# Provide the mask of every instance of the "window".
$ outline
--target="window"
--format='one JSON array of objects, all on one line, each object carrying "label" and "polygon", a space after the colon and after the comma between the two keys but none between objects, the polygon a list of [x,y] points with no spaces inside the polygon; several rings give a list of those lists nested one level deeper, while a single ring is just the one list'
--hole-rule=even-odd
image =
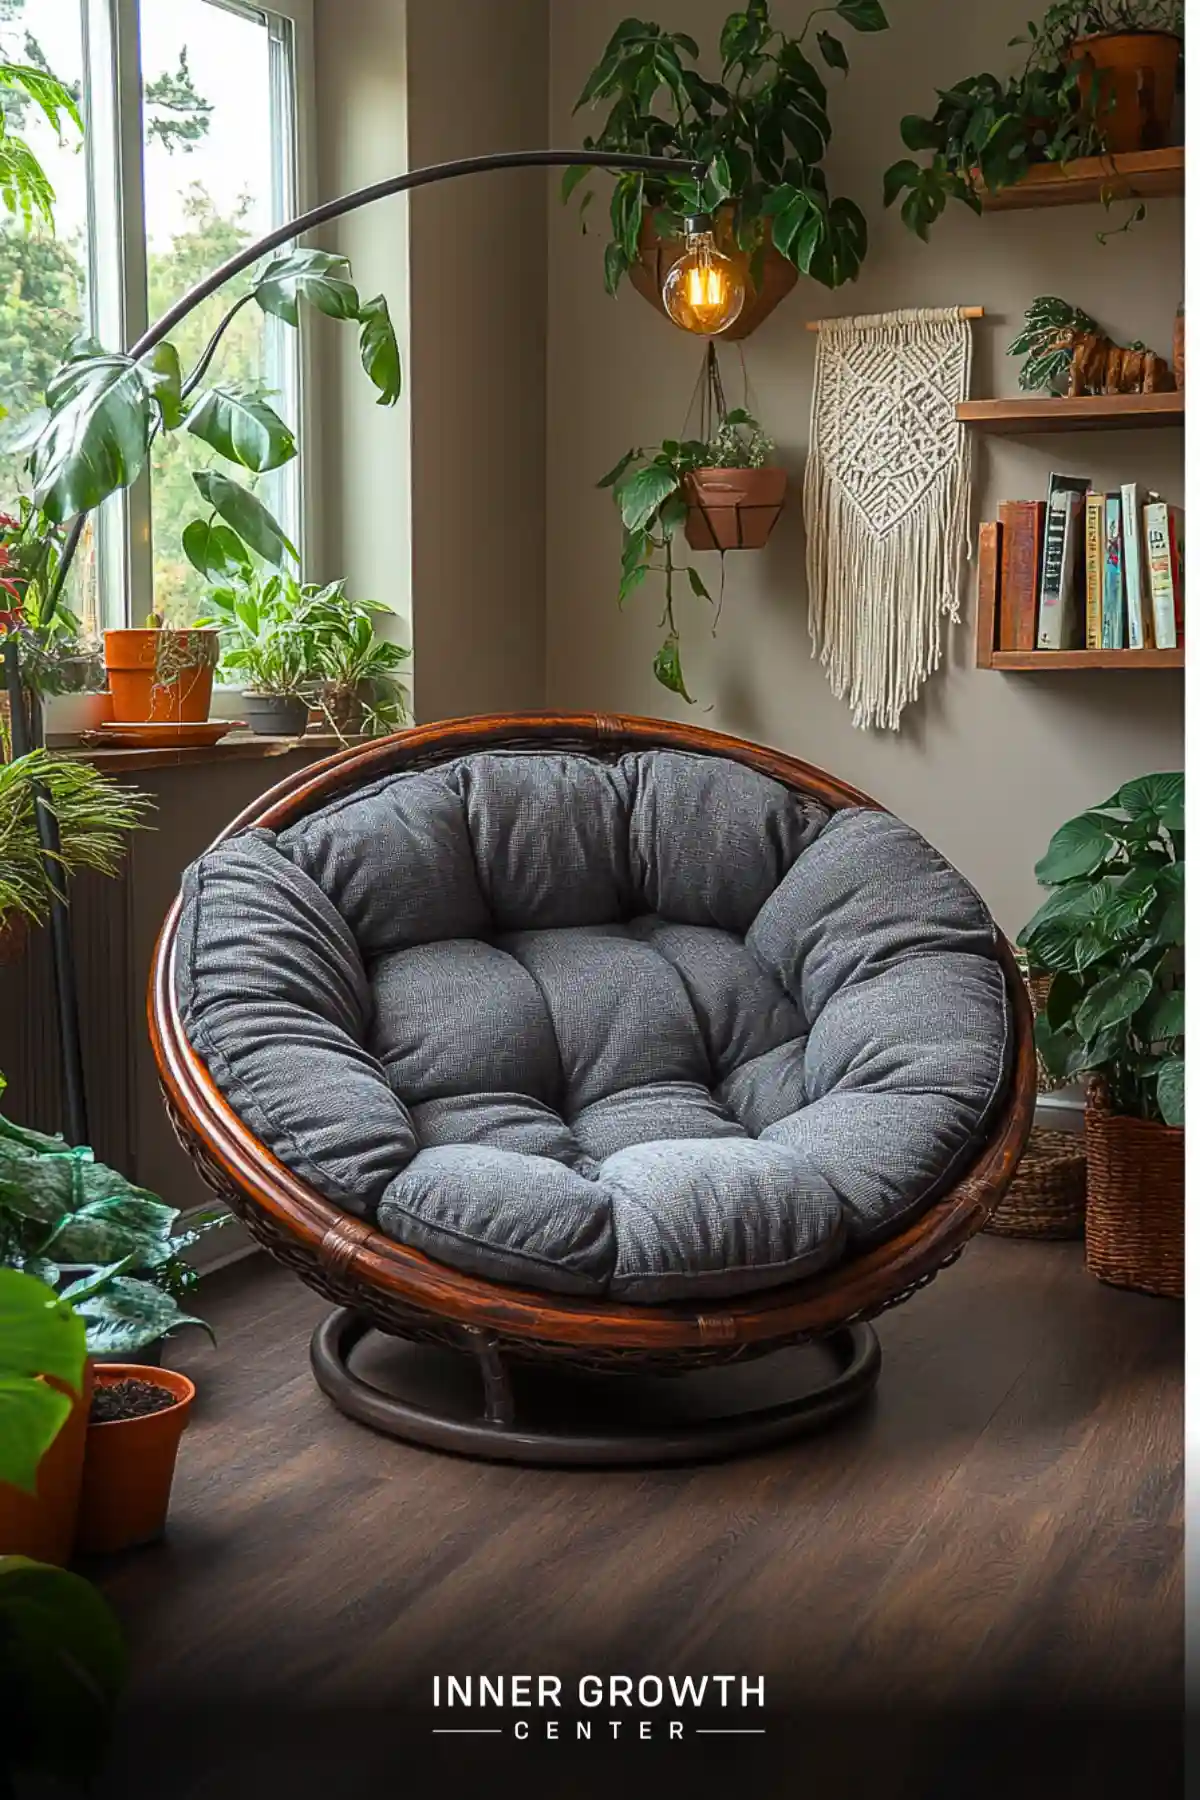
[{"label": "window", "polygon": [[[0,35],[9,54],[50,67],[81,94],[87,130],[83,146],[73,132],[59,143],[43,121],[28,120],[29,135],[56,189],[57,234],[5,224],[0,239],[0,398],[11,413],[36,405],[47,376],[81,328],[109,347],[129,344],[185,290],[242,246],[298,211],[294,104],[297,24],[305,25],[309,0],[277,0],[269,9],[231,0],[55,0],[0,0]],[[205,446],[183,431],[154,443],[147,475],[99,510],[81,563],[88,623],[137,623],[153,609],[175,623],[194,617],[204,586],[181,552],[181,528],[202,509],[191,476],[213,458]],[[248,306],[227,333],[214,372],[222,381],[271,392],[272,404],[296,427],[299,398],[298,334]],[[172,336],[187,371],[239,288],[236,281],[191,315]],[[295,542],[300,510],[298,461],[261,479],[258,491]],[[16,483],[17,463],[0,458],[0,511]]]}]

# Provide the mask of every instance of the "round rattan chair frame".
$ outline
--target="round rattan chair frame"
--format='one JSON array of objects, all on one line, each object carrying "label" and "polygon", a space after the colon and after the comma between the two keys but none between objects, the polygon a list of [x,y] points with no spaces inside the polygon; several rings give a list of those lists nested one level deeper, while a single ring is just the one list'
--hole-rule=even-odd
[{"label": "round rattan chair frame", "polygon": [[[1023,980],[1003,937],[998,940],[1014,1021],[1014,1051],[1008,1088],[987,1141],[961,1179],[900,1234],[812,1279],[724,1300],[647,1307],[569,1299],[487,1281],[441,1265],[333,1206],[274,1157],[227,1103],[186,1035],[176,1006],[174,972],[180,903],[177,899],[159,935],[149,981],[149,1027],[162,1090],[176,1135],[204,1178],[270,1253],[349,1315],[318,1330],[313,1364],[323,1388],[344,1409],[383,1429],[444,1448],[530,1460],[632,1460],[628,1454],[555,1458],[548,1451],[522,1454],[522,1434],[513,1430],[506,1361],[550,1359],[600,1369],[676,1374],[822,1339],[848,1343],[848,1332],[914,1294],[959,1255],[1005,1193],[1028,1137],[1037,1093],[1032,1014]],[[570,750],[612,759],[634,749],[669,748],[732,759],[836,809],[879,803],[809,764],[750,742],[696,727],[627,716],[546,713],[473,717],[431,724],[353,747],[289,776],[243,811],[216,842],[254,825],[280,831],[333,800],[392,773],[427,768],[481,749]],[[367,1328],[479,1355],[486,1402],[479,1432],[460,1442],[439,1429],[420,1431],[398,1401],[392,1415],[356,1390],[367,1387],[349,1371],[349,1350]],[[843,1392],[846,1407],[860,1399],[879,1369],[871,1332],[852,1332],[858,1376]],[[748,1446],[752,1436],[744,1431],[736,1444],[707,1444],[697,1435],[692,1455]],[[798,1405],[797,1430],[815,1405],[811,1395]],[[769,1439],[783,1435],[773,1407]],[[648,1441],[644,1460],[661,1459]]]}]

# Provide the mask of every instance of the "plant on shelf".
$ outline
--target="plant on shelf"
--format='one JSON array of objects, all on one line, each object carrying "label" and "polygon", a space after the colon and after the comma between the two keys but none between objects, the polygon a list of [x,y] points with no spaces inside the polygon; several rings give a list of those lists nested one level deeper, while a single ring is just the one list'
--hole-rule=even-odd
[{"label": "plant on shelf", "polygon": [[1111,798],[1059,828],[1035,871],[1040,884],[1053,890],[1018,938],[1034,970],[1053,974],[1038,1026],[1038,1046],[1051,1075],[1064,1079],[1088,1074],[1102,1079],[1117,1113],[1174,1126],[1183,1123],[1184,1075],[1184,943],[1183,775],[1159,773],[1128,782]]},{"label": "plant on shelf", "polygon": [[1006,353],[1028,357],[1018,376],[1019,386],[1026,391],[1041,389],[1068,394],[1158,392],[1172,390],[1176,380],[1166,361],[1138,340],[1127,346],[1119,346],[1102,331],[1094,318],[1055,296],[1040,296],[1027,309],[1022,330]]},{"label": "plant on shelf", "polygon": [[18,1270],[54,1288],[84,1319],[89,1354],[128,1357],[188,1323],[208,1327],[179,1304],[194,1287],[198,1276],[183,1254],[208,1230],[225,1223],[227,1215],[215,1208],[193,1215],[184,1230],[179,1228],[180,1213],[95,1159],[90,1148],[68,1146],[63,1139],[27,1130],[0,1116],[0,1267]]},{"label": "plant on shelf", "polygon": [[[743,258],[751,287],[762,292],[768,259],[807,274],[830,289],[856,277],[867,249],[867,226],[860,209],[846,197],[831,197],[822,164],[832,136],[825,81],[804,48],[811,27],[822,16],[859,32],[883,31],[889,22],[878,0],[846,0],[814,10],[797,38],[774,27],[766,0],[753,0],[726,19],[719,38],[720,80],[704,78],[695,66],[701,50],[693,38],[632,17],[617,27],[575,106],[610,105],[598,134],[584,138],[584,148],[674,156],[709,165],[704,181],[626,173],[616,176],[609,212],[612,233],[604,258],[606,287],[614,294],[627,272],[657,304],[662,286],[658,271],[639,282],[639,273],[656,262],[656,240],[677,240],[689,215],[713,213],[718,247]],[[815,50],[828,69],[845,73],[849,65],[843,42],[830,31],[818,29]],[[591,171],[575,167],[563,177],[562,196],[567,201]],[[748,298],[740,335],[763,315]],[[590,188],[580,198],[585,208],[592,198]]]},{"label": "plant on shelf", "polygon": [[87,635],[78,617],[60,602],[46,618],[49,597],[54,588],[64,532],[36,510],[26,496],[18,498],[12,513],[0,513],[0,644],[10,633],[20,640],[22,682],[26,691],[41,700],[54,695],[102,692],[105,675],[100,641]]},{"label": "plant on shelf", "polygon": [[[246,564],[237,579],[209,589],[207,622],[221,629],[222,667],[232,679],[244,684],[246,698],[293,704],[301,731],[312,707],[341,738],[351,734],[379,735],[398,729],[407,719],[407,694],[397,675],[410,654],[405,647],[375,634],[375,617],[390,610],[377,602],[356,600],[347,595],[345,579],[327,584],[302,584],[286,571],[265,575]],[[245,707],[259,730],[269,729],[256,721],[254,705]]]},{"label": "plant on shelf", "polygon": [[684,573],[694,596],[714,602],[696,566],[675,562],[674,539],[681,526],[692,550],[759,548],[765,543],[783,505],[787,472],[771,463],[775,447],[757,420],[744,408],[727,408],[714,346],[709,346],[701,379],[701,437],[666,441],[655,447],[630,449],[597,485],[611,489],[621,517],[623,536],[618,602],[621,607],[652,573],[663,576],[665,605],[661,623],[666,635],[653,663],[655,677],[664,687],[693,704],[683,676],[676,606],[676,579]]},{"label": "plant on shelf", "polygon": [[1097,0],[1091,4],[1053,6],[1009,45],[1026,47],[1026,62],[1020,73],[1004,78],[991,73],[977,74],[938,92],[939,105],[931,117],[909,114],[901,120],[901,136],[909,151],[929,154],[925,163],[905,158],[889,167],[883,180],[886,205],[905,195],[900,212],[906,225],[924,240],[951,198],[982,211],[981,189],[994,194],[1022,179],[1036,163],[1062,163],[1101,152],[1153,147],[1141,141],[1149,133],[1158,143],[1165,129],[1160,116],[1152,129],[1141,120],[1137,104],[1146,94],[1137,81],[1136,53],[1129,73],[1135,77],[1133,131],[1142,135],[1130,143],[1124,75],[1110,71],[1107,56],[1119,54],[1112,34],[1161,35],[1167,43],[1170,72],[1155,94],[1155,104],[1169,116],[1183,25],[1182,0]]},{"label": "plant on shelf", "polygon": [[[34,1774],[81,1785],[100,1771],[126,1675],[127,1657],[120,1626],[106,1600],[81,1576],[22,1555],[0,1555],[0,1691],[4,1692],[6,1726],[0,1744],[0,1790],[13,1793],[17,1775]],[[39,1468],[53,1451],[83,1387],[86,1350],[84,1327],[72,1306],[31,1276],[0,1268],[0,1510],[5,1508],[5,1487],[20,1500],[37,1495]]]}]

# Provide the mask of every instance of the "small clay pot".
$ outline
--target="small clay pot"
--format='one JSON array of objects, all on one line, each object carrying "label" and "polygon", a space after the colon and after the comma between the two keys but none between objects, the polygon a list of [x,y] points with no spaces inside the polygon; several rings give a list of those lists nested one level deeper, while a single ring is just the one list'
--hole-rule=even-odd
[{"label": "small clay pot", "polygon": [[761,549],[766,543],[782,510],[787,484],[787,472],[778,466],[755,469],[713,468],[696,470],[685,477],[685,494],[689,504],[684,533],[690,546],[696,550]]},{"label": "small clay pot", "polygon": [[305,731],[309,716],[308,702],[300,697],[263,694],[246,691],[242,697],[242,709],[250,729],[256,734],[270,736],[299,737]]},{"label": "small clay pot", "polygon": [[[790,292],[798,280],[798,269],[778,250],[768,236],[762,260],[761,285],[756,286],[750,274],[751,256],[739,249],[732,234],[731,209],[720,208],[714,218],[714,240],[718,249],[739,267],[746,285],[745,299],[737,319],[719,335],[721,340],[742,340],[749,336]],[[634,289],[667,318],[662,300],[662,286],[672,266],[685,251],[683,239],[660,237],[654,221],[654,209],[645,209],[639,233],[639,259],[628,272]]]},{"label": "small clay pot", "polygon": [[[0,1482],[0,1555],[19,1555],[63,1567],[70,1559],[76,1535],[88,1421],[94,1376],[89,1363],[85,1367],[81,1393],[74,1397],[70,1414],[38,1466],[37,1491],[32,1495]],[[66,1384],[55,1378],[46,1378],[49,1385],[69,1394]]]},{"label": "small clay pot", "polygon": [[164,1534],[179,1443],[189,1418],[196,1390],[190,1379],[178,1373],[147,1364],[98,1364],[94,1372],[97,1387],[128,1379],[141,1380],[169,1390],[177,1397],[171,1407],[135,1418],[88,1423],[76,1547],[84,1553],[110,1553],[156,1540]]},{"label": "small clay pot", "polygon": [[[121,723],[202,723],[208,720],[215,667],[219,650],[219,631],[210,628],[181,630],[164,629],[111,629],[104,633],[105,664],[112,698],[112,720]],[[177,641],[164,646],[164,638]],[[165,663],[167,675],[161,679]]]},{"label": "small clay pot", "polygon": [[1181,48],[1180,39],[1166,32],[1116,32],[1081,37],[1071,45],[1071,59],[1085,64],[1079,80],[1081,98],[1093,112],[1108,151],[1115,154],[1162,148],[1170,142]]}]

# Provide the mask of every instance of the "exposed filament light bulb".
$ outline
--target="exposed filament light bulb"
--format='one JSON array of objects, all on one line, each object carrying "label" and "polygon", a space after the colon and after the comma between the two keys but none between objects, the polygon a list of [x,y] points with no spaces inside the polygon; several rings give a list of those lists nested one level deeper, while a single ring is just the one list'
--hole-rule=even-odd
[{"label": "exposed filament light bulb", "polygon": [[710,215],[697,214],[685,219],[685,252],[672,266],[663,284],[662,299],[668,314],[677,325],[696,334],[711,336],[726,330],[740,315],[745,296],[745,283],[737,265],[716,248]]}]

